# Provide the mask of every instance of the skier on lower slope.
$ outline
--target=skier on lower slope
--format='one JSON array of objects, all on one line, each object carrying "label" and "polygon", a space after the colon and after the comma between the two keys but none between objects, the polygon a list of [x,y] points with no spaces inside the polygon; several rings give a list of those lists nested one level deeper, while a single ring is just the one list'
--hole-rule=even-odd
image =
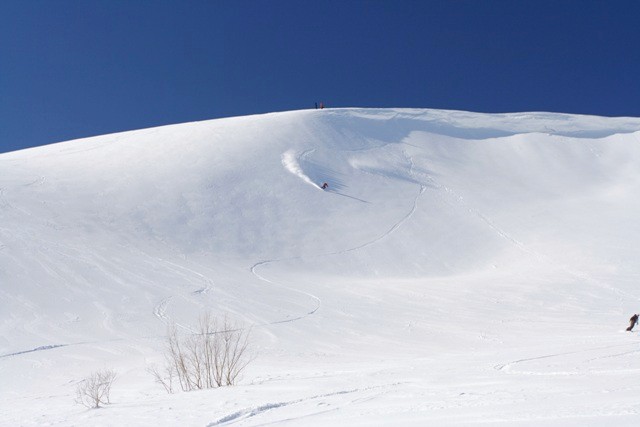
[{"label": "skier on lower slope", "polygon": [[638,314],[634,314],[630,319],[630,323],[629,327],[625,330],[629,331],[632,331],[634,327],[638,322],[639,316]]}]

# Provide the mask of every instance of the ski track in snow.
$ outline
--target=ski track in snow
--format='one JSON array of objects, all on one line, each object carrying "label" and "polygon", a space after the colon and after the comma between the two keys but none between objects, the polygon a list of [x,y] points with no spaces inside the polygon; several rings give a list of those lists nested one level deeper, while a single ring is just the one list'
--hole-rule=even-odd
[{"label": "ski track in snow", "polygon": [[[288,401],[284,402],[270,403],[237,411],[221,418],[218,420],[207,425],[207,427],[211,427],[227,425],[246,420],[260,415],[266,412],[274,409],[281,408],[320,399],[336,396],[358,393],[382,388],[387,389],[391,387],[399,385],[399,383],[389,384],[390,385],[373,386],[360,389],[345,390]],[[296,419],[290,419],[286,420],[280,420],[274,422],[288,421],[292,421]],[[388,390],[384,390],[376,395],[384,394]],[[338,407],[330,409],[331,411],[341,409]],[[328,410],[322,410],[320,413],[328,412]],[[359,400],[355,400],[346,404],[350,404]],[[317,412],[310,415],[317,415]]]},{"label": "ski track in snow", "polygon": [[[63,347],[97,344],[108,342],[112,342],[127,341],[127,338],[117,338],[108,340],[94,341],[87,341],[61,344],[43,345],[32,349],[19,351],[0,355],[0,358],[23,355],[30,353],[50,350]],[[172,321],[170,317],[166,312],[170,301],[173,297],[173,295],[162,299],[153,309],[153,315],[165,325],[169,325]],[[159,261],[192,273],[202,278],[208,285],[192,292],[192,294],[206,294],[213,287],[213,282],[205,276],[195,271],[163,259],[157,259]],[[113,331],[113,329],[110,325],[111,321],[109,313],[106,312],[103,306],[102,310],[105,317],[103,323],[107,329]],[[193,329],[186,325],[176,322],[172,322],[178,327],[192,333],[196,333]],[[72,258],[81,260],[86,263],[94,264],[88,259],[81,259],[76,256],[73,256],[57,250],[57,253]],[[57,244],[68,250],[75,250],[71,247]],[[144,338],[165,338],[160,336],[153,337],[141,337]],[[172,268],[172,271],[178,272],[177,268]],[[55,242],[47,242],[52,246]],[[187,277],[185,274],[180,275]]]},{"label": "ski track in snow", "polygon": [[[269,264],[300,259],[303,257],[297,257],[269,260],[264,260],[256,263],[250,269],[251,273],[260,280],[287,290],[305,295],[315,301],[314,307],[308,312],[298,317],[285,319],[267,323],[269,325],[293,322],[303,319],[315,313],[321,306],[322,302],[320,298],[313,294],[289,287],[269,280],[257,272],[258,268]],[[423,195],[427,187],[416,180],[416,184],[420,186],[419,193],[415,196],[410,211],[388,229],[379,236],[362,244],[343,250],[310,256],[310,258],[319,258],[345,254],[359,250],[375,244],[392,234],[412,217],[417,208],[419,198]],[[293,151],[287,151],[283,157],[283,163],[292,173],[301,177],[306,181],[319,188],[316,184],[309,180],[299,167],[299,163],[295,158]],[[404,153],[410,163],[409,173],[412,177],[414,165],[413,160]],[[309,150],[300,155],[306,157],[314,150]],[[285,155],[287,155],[287,161],[284,160]]]},{"label": "ski track in snow", "polygon": [[[169,269],[180,276],[184,277],[189,282],[193,283],[189,274],[199,277],[205,284],[205,286],[201,286],[197,289],[190,292],[193,295],[205,295],[211,290],[214,285],[214,282],[206,276],[194,270],[167,260],[160,258],[154,258],[164,264],[170,266]],[[191,327],[172,321],[167,312],[167,308],[171,299],[173,298],[173,294],[163,299],[153,308],[153,315],[166,325],[173,323],[178,327],[183,329],[191,333],[196,333]],[[190,273],[186,275],[184,272]]]},{"label": "ski track in snow", "polygon": [[0,208],[11,208],[11,206],[6,199],[5,194],[6,190],[4,188],[0,187]]},{"label": "ski track in snow", "polygon": [[[440,183],[432,176],[428,174],[420,173],[427,181],[443,191],[451,197],[455,199],[457,204],[461,206],[497,233],[501,237],[514,245],[523,252],[550,265],[554,265],[569,274],[577,278],[590,283],[608,291],[618,294],[622,297],[636,300],[640,300],[637,296],[632,295],[619,289],[602,282],[594,278],[587,273],[577,272],[564,265],[560,265],[556,262],[545,255],[531,249],[527,245],[515,238],[482,213],[476,208],[468,204],[463,197],[450,188]],[[515,365],[542,359],[548,359],[568,355],[577,354],[623,346],[638,346],[638,343],[633,343],[603,347],[599,347],[576,351],[554,354],[522,359],[504,364],[494,366],[494,369],[512,374],[520,373],[523,374],[531,374],[533,373],[522,371],[515,371],[510,368]],[[630,354],[640,352],[640,349],[627,352],[620,353],[593,358],[586,361],[587,362],[609,358],[618,357]],[[559,372],[548,372],[544,373],[537,373],[534,375],[577,375],[577,373]],[[407,157],[411,163],[410,174],[415,177],[413,169],[414,163],[412,157]],[[426,189],[425,185],[421,184],[422,188],[421,193]],[[640,142],[640,140],[637,135],[633,136]]]},{"label": "ski track in snow", "polygon": [[205,284],[205,286],[201,287],[191,293],[194,294],[205,294],[209,292],[214,286],[214,282],[206,276],[192,269],[188,268],[183,265],[176,264],[170,261],[159,259],[164,263],[168,264],[174,267],[173,271],[183,276],[188,278],[188,276],[179,272],[182,270],[194,275],[200,277]]},{"label": "ski track in snow", "polygon": [[167,324],[169,323],[169,319],[166,314],[166,309],[168,302],[171,297],[167,297],[167,298],[162,299],[159,304],[155,306],[153,311],[154,315],[164,323]]},{"label": "ski track in snow", "polygon": [[[632,346],[636,347],[640,346],[640,343],[633,343],[619,344],[607,346],[596,347],[573,351],[545,355],[521,359],[502,364],[495,365],[494,369],[498,371],[502,371],[509,374],[536,375],[543,376],[547,375],[551,376],[562,375],[584,375],[586,372],[574,371],[576,372],[560,371],[537,372],[518,370],[512,370],[513,366],[539,360],[556,358],[571,355],[583,354],[622,347],[628,347]],[[624,356],[631,354],[640,352],[640,348],[620,353],[608,354],[601,356],[595,357],[585,360],[585,363],[588,363],[599,360]],[[587,371],[591,374],[598,373],[610,373],[614,371],[609,370],[607,371]]]},{"label": "ski track in snow", "polygon": [[[416,180],[415,179],[416,184],[420,186],[419,192],[415,197],[410,211],[388,230],[378,237],[370,241],[358,246],[345,250],[326,255],[337,255],[344,254],[362,249],[373,245],[379,242],[389,236],[398,229],[412,217],[417,209],[419,199],[423,195],[427,188],[425,185]],[[409,162],[409,175],[413,177],[414,175],[414,164],[413,159],[403,152],[403,153]]]},{"label": "ski track in snow", "polygon": [[[43,345],[32,349],[26,350],[0,355],[0,359],[5,358],[16,356],[19,356],[31,353],[45,351],[54,350],[59,348],[77,346],[99,344],[118,342],[123,342],[128,340],[124,338],[115,338],[113,339],[102,340],[94,341],[86,341],[70,343],[62,344]],[[146,338],[161,338],[159,337],[143,337]]]},{"label": "ski track in snow", "polygon": [[21,355],[40,351],[44,351],[53,349],[63,347],[69,346],[71,344],[59,344],[55,345],[46,345],[34,348],[34,349],[27,350],[11,353],[0,355],[0,358],[2,358]]},{"label": "ski track in snow", "polygon": [[6,195],[6,189],[1,187],[0,188],[0,208],[4,208],[8,210],[11,210],[16,211],[26,216],[27,217],[33,217],[32,213],[20,207],[18,207],[12,204],[7,200]]},{"label": "ski track in snow", "polygon": [[[453,189],[438,182],[429,174],[415,172],[413,158],[404,153],[409,163],[409,174],[420,187],[409,211],[388,229],[373,239],[350,248],[337,251],[308,256],[310,259],[350,253],[374,245],[391,235],[411,219],[418,208],[419,201],[428,187],[416,175],[421,175],[423,181],[441,190],[445,198],[453,201],[454,206],[466,210],[504,239],[525,253],[550,265],[555,265],[577,278],[615,293],[625,298],[640,299],[596,279],[587,273],[575,271],[532,249],[509,233],[467,201]],[[601,347],[597,347],[520,359],[493,366],[495,370],[511,375],[565,376],[618,372],[634,372],[638,370],[600,371],[596,370],[572,371],[530,371],[513,368],[526,366],[526,363],[572,355],[587,355],[604,350],[604,354],[584,360],[580,363],[589,363],[605,359],[627,356],[640,352],[639,347],[625,351],[607,352],[606,350],[623,347],[638,347],[638,343],[629,343]],[[377,387],[359,389],[345,390],[293,400],[265,404],[233,412],[207,425],[214,426],[233,424],[257,417],[267,412],[324,398],[361,392]],[[298,321],[316,313],[322,305],[322,300],[316,295],[269,280],[258,272],[261,267],[274,263],[301,259],[301,257],[258,261],[249,270],[258,280],[307,297],[313,301],[313,305],[303,314],[296,317],[273,321],[263,325],[273,325]],[[179,264],[159,259],[164,265],[170,265],[171,270],[194,284],[193,276],[201,278],[205,284],[190,293],[194,295],[206,294],[213,286],[213,282],[203,274]],[[282,156],[282,162],[287,170],[312,186],[319,188],[303,171],[298,160],[303,159],[312,154],[314,150],[308,150],[301,153],[297,159],[294,151],[287,151]],[[0,358],[4,358],[76,345],[93,344],[89,342],[77,342],[79,343],[43,345],[32,349],[1,355]],[[167,308],[174,295],[161,299],[153,309],[154,316],[166,325],[171,320],[167,313]],[[5,199],[5,188],[0,188],[0,208],[15,208]],[[113,331],[108,312],[103,307],[105,329]],[[24,186],[43,185],[46,178],[42,177]],[[99,342],[124,341],[118,339]],[[281,421],[296,421],[295,418]],[[571,366],[575,368],[578,364],[574,362]],[[638,135],[633,136],[640,142]],[[599,155],[593,148],[594,155]],[[33,214],[25,212],[29,217]],[[88,258],[82,262],[90,262]],[[341,409],[337,407],[329,410]],[[183,325],[177,325],[186,329]]]},{"label": "ski track in snow", "polygon": [[[476,217],[494,231],[502,238],[506,240],[523,252],[544,263],[555,266],[570,275],[576,278],[590,283],[607,291],[612,292],[620,296],[621,305],[624,298],[640,301],[640,297],[631,294],[594,278],[587,273],[576,271],[563,264],[560,264],[546,255],[533,250],[502,228],[476,208],[472,206],[459,194],[453,189],[439,182],[429,174],[419,173],[437,188],[442,190],[456,201],[454,202],[465,209],[471,214]],[[638,139],[636,135],[633,136]]]},{"label": "ski track in snow", "polygon": [[[371,240],[347,249],[315,255],[311,258],[319,258],[345,254],[363,249],[379,242],[392,234],[413,216],[417,208],[419,199],[425,193],[427,186],[418,178],[419,174],[431,185],[442,190],[448,195],[455,200],[457,205],[462,207],[481,221],[503,238],[508,241],[527,254],[555,265],[555,263],[547,257],[530,249],[526,245],[509,234],[477,209],[469,205],[462,196],[452,189],[440,183],[429,174],[415,172],[415,165],[412,157],[403,150],[403,154],[409,163],[409,175],[420,188],[408,213],[379,236]],[[288,258],[259,261],[249,269],[253,275],[260,280],[274,286],[303,295],[314,301],[312,308],[307,312],[296,317],[283,319],[265,323],[257,326],[273,325],[298,321],[316,313],[322,305],[321,299],[316,295],[280,284],[270,280],[258,273],[259,268],[266,265],[279,262],[301,259],[301,257]],[[303,152],[297,156],[293,150],[289,150],[282,155],[282,163],[288,171],[315,187],[321,188],[303,172],[299,162],[300,158],[310,156],[315,150],[311,149]],[[207,284],[192,292],[192,294],[206,294],[214,284],[209,278],[198,272],[170,261],[158,258],[163,263],[170,266],[171,270],[187,278],[186,272],[201,278]],[[153,309],[153,315],[166,325],[171,321],[166,312],[172,295],[161,300]],[[602,283],[583,273],[572,272],[564,266],[560,266],[568,273],[626,297],[638,298],[634,297]],[[1,358],[74,345],[89,344],[81,343],[46,345],[29,350],[0,355]],[[555,357],[567,354],[580,353],[572,352],[524,359],[496,366],[497,370],[507,369],[512,365],[538,359]],[[0,188],[0,207],[12,207],[6,200],[4,196],[5,189]],[[45,176],[25,185],[42,185],[45,181]],[[179,324],[175,325],[192,333],[189,327]],[[374,173],[369,171],[365,173]]]},{"label": "ski track in snow", "polygon": [[46,177],[44,176],[40,176],[40,177],[26,184],[23,185],[26,187],[32,186],[36,186],[43,185],[46,181]]},{"label": "ski track in snow", "polygon": [[[300,316],[293,318],[289,318],[266,323],[258,326],[272,325],[297,321],[305,318],[315,313],[321,306],[322,300],[315,295],[271,281],[257,273],[257,268],[267,264],[285,260],[265,260],[257,263],[252,266],[250,270],[252,274],[260,280],[274,286],[304,295],[315,301],[315,304],[310,311]],[[291,259],[297,259],[296,257]]]},{"label": "ski track in snow", "polygon": [[542,255],[531,250],[523,243],[512,236],[476,208],[472,206],[459,194],[454,190],[436,180],[432,175],[423,173],[417,173],[423,177],[436,188],[443,191],[451,198],[455,200],[456,205],[464,209],[477,218],[495,232],[502,238],[514,245],[522,251],[537,258],[542,259]]}]

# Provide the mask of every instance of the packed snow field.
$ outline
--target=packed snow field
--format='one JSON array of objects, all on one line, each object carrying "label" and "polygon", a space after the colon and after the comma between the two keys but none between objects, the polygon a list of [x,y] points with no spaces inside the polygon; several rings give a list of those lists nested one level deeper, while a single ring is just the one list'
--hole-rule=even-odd
[{"label": "packed snow field", "polygon": [[[636,425],[640,419],[640,336],[626,331],[631,314],[640,311],[640,119],[595,117],[545,113],[481,114],[452,111],[395,109],[325,109],[271,114],[182,124],[73,141],[0,155],[0,425],[185,426],[269,425],[535,426]],[[167,324],[188,332],[205,311],[251,326],[251,361],[237,386],[167,394],[147,370],[163,361]],[[74,402],[76,385],[94,371],[106,368],[117,371],[109,405],[92,411]]]}]

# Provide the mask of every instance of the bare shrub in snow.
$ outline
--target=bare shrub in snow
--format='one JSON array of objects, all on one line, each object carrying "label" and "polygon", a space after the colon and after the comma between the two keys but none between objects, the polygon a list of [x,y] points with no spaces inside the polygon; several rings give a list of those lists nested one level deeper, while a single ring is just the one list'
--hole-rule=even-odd
[{"label": "bare shrub in snow", "polygon": [[251,360],[248,353],[250,330],[230,322],[226,317],[221,322],[207,313],[200,317],[196,332],[187,336],[181,336],[175,325],[171,325],[168,330],[165,357],[165,367],[161,370],[155,367],[149,369],[156,381],[162,385],[168,393],[173,393],[175,383],[184,391],[234,385],[239,379],[243,371]]},{"label": "bare shrub in snow", "polygon": [[159,368],[156,366],[151,366],[146,370],[151,373],[157,383],[163,386],[163,387],[167,393],[174,393],[174,383],[175,375],[173,367],[171,364],[166,364],[163,368]]},{"label": "bare shrub in snow", "polygon": [[85,406],[88,408],[99,408],[101,405],[110,404],[110,393],[111,387],[116,377],[116,372],[110,369],[106,369],[101,371],[97,371],[93,373],[88,377],[79,382],[76,389],[76,402]]}]

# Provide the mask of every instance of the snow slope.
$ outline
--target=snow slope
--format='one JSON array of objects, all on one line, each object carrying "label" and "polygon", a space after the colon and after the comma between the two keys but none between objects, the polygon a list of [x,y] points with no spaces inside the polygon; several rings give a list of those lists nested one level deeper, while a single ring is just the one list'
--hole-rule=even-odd
[{"label": "snow slope", "polygon": [[[335,425],[632,425],[640,421],[640,339],[624,330],[632,313],[640,311],[639,259],[640,120],[543,113],[487,114],[432,110],[331,109],[270,114],[176,125],[79,140],[0,155],[0,425]],[[188,331],[206,309],[253,325],[253,361],[237,387],[167,395],[146,371],[148,365],[161,362],[165,326],[171,321]],[[89,411],[73,402],[77,381],[105,366],[119,374],[108,408]]]}]

